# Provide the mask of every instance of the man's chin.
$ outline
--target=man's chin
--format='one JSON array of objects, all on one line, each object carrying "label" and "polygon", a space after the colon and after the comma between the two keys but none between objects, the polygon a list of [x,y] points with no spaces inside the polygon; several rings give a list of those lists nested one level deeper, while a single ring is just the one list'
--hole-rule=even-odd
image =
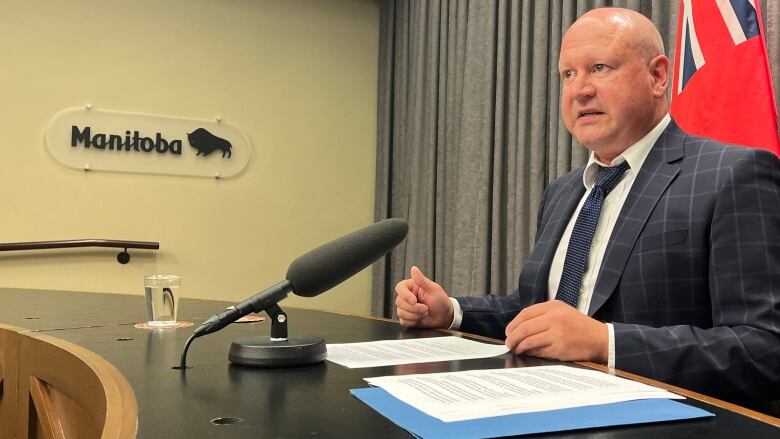
[{"label": "man's chin", "polygon": [[600,145],[606,141],[605,136],[598,134],[600,133],[586,132],[579,132],[573,134],[575,138],[578,142],[589,150],[598,149]]}]

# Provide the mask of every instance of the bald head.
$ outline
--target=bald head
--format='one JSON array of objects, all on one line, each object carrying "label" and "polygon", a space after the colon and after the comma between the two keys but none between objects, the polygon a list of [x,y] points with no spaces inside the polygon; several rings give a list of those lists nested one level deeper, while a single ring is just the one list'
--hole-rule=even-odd
[{"label": "bald head", "polygon": [[647,17],[633,10],[620,8],[598,8],[587,12],[573,23],[564,36],[564,44],[568,36],[577,35],[580,30],[586,29],[596,24],[613,33],[615,37],[621,40],[628,46],[634,49],[641,58],[647,62],[660,55],[664,55],[665,51],[662,38],[656,27]]}]

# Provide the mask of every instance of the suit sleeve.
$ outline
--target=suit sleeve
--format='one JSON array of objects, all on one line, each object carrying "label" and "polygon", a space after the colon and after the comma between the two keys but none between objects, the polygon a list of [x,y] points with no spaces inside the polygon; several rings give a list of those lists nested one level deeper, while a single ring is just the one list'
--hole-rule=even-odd
[{"label": "suit sleeve", "polygon": [[[522,309],[530,304],[528,297],[521,297],[517,289],[509,295],[504,297],[491,294],[483,297],[456,297],[463,311],[463,317],[459,329],[468,333],[479,334],[501,340],[505,339],[505,327]],[[544,191],[538,211],[536,241],[538,241],[542,229],[544,206],[551,186]]]},{"label": "suit sleeve", "polygon": [[725,172],[716,200],[710,226],[707,276],[712,314],[712,327],[705,328],[686,325],[658,327],[614,322],[616,359],[616,368],[633,372],[707,394],[736,401],[765,400],[780,398],[780,160],[772,154],[757,150],[752,150]]}]

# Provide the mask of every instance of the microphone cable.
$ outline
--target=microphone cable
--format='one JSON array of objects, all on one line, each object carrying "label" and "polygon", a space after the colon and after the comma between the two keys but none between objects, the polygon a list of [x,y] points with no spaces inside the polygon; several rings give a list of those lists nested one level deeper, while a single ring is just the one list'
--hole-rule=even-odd
[{"label": "microphone cable", "polygon": [[193,333],[188,339],[185,344],[181,357],[180,363],[180,367],[179,368],[183,371],[187,370],[186,362],[186,358],[188,350],[191,344],[197,336],[198,335]]}]

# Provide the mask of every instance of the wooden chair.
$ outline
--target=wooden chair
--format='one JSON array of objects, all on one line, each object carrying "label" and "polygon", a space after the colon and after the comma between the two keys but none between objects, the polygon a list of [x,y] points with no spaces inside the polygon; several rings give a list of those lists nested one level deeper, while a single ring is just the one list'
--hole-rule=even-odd
[{"label": "wooden chair", "polygon": [[16,426],[15,423],[18,409],[17,398],[18,341],[20,328],[4,325],[0,325],[0,438],[14,438]]},{"label": "wooden chair", "polygon": [[28,332],[20,334],[18,346],[18,359],[16,438],[21,439],[127,439],[136,437],[137,423],[137,406],[131,387],[115,367],[96,354],[80,346],[46,335]]}]

